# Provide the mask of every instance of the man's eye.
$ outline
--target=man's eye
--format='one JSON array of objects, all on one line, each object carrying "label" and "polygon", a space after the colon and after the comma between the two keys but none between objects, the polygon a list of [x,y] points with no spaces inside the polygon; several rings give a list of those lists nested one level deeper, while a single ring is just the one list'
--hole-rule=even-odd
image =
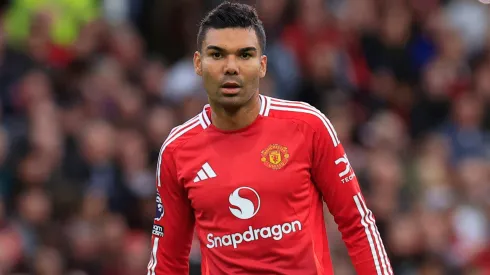
[{"label": "man's eye", "polygon": [[252,55],[248,53],[242,53],[241,56],[242,59],[249,59]]},{"label": "man's eye", "polygon": [[212,57],[216,59],[218,59],[222,57],[221,53],[217,52],[215,52],[211,54]]}]

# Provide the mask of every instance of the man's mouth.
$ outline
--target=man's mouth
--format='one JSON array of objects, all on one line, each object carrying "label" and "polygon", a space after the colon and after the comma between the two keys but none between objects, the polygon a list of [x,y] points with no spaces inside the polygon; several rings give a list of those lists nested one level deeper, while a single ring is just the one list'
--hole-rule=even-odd
[{"label": "man's mouth", "polygon": [[224,83],[221,87],[223,88],[230,89],[240,88],[240,85],[238,83],[234,82],[228,82]]},{"label": "man's mouth", "polygon": [[221,86],[221,90],[223,94],[228,95],[235,95],[239,93],[241,86],[236,82],[226,82]]}]

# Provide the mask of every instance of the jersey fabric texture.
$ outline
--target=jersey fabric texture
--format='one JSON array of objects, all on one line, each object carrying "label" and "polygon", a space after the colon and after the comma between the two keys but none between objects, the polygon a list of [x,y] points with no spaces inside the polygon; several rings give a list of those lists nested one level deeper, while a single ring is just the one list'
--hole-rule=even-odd
[{"label": "jersey fabric texture", "polygon": [[211,111],[207,104],[200,114],[172,130],[161,148],[157,170],[157,213],[153,227],[151,260],[148,265],[148,275],[188,275],[189,255],[194,231],[200,240],[202,259],[202,275],[236,274],[268,274],[329,275],[334,273],[330,256],[324,219],[323,200],[338,226],[355,269],[360,275],[389,275],[393,273],[372,213],[367,207],[355,175],[333,126],[324,114],[307,103],[283,100],[260,95],[261,105],[260,114],[250,126],[236,131],[221,131],[210,122]]}]

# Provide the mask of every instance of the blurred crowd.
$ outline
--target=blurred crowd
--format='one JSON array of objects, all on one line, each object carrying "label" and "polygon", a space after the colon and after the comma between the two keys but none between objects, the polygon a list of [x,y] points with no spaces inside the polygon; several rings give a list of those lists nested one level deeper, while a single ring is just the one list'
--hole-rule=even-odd
[{"label": "blurred crowd", "polygon": [[[155,209],[155,172],[159,149],[171,128],[192,117],[201,110],[207,99],[199,78],[193,71],[192,55],[196,48],[197,26],[204,13],[222,1],[215,0],[12,0],[2,2],[0,16],[0,274],[73,275],[122,275],[145,274],[150,255],[150,235]],[[488,6],[474,0],[258,0],[246,2],[256,5],[267,32],[268,75],[261,83],[261,93],[281,98],[308,102],[325,112],[335,127],[359,179],[368,204],[374,213],[395,273],[401,275],[490,274],[490,11]],[[344,245],[331,216],[327,215],[326,220],[336,275],[354,274]],[[191,255],[192,274],[199,274],[199,244],[196,239]]]}]

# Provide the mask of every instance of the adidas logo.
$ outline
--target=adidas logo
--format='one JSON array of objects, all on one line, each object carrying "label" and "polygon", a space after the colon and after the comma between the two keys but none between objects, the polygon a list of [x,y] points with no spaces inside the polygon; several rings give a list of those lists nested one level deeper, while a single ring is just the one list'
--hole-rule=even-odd
[{"label": "adidas logo", "polygon": [[207,162],[201,166],[203,167],[198,171],[197,175],[194,179],[194,182],[197,182],[208,179],[208,178],[212,178],[216,177],[216,174],[208,163]]}]

